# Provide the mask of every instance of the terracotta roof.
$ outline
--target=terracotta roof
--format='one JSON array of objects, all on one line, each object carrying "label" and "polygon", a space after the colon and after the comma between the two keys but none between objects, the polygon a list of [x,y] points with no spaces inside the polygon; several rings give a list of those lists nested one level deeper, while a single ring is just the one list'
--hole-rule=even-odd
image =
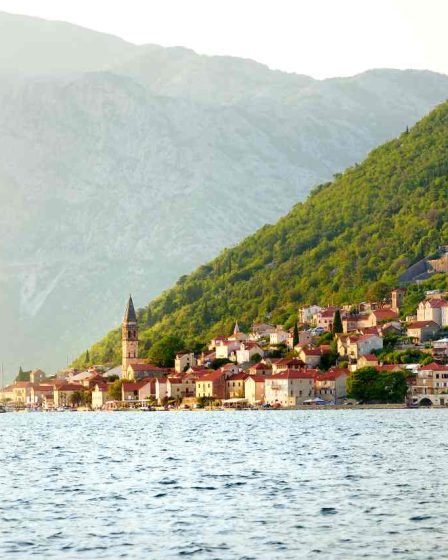
[{"label": "terracotta roof", "polygon": [[372,312],[375,316],[377,319],[384,320],[389,320],[395,318],[399,318],[398,314],[394,311],[391,309],[378,309]]},{"label": "terracotta roof", "polygon": [[361,357],[369,361],[376,361],[379,359],[373,354],[365,354],[365,355]]},{"label": "terracotta roof", "polygon": [[272,365],[271,364],[267,364],[260,362],[258,362],[258,363],[250,367],[250,369],[261,370],[265,370],[272,369]]},{"label": "terracotta roof", "polygon": [[198,382],[208,381],[213,382],[218,380],[222,378],[224,378],[225,374],[222,371],[218,370],[207,374],[198,379]]},{"label": "terracotta roof", "polygon": [[234,374],[227,378],[227,381],[231,381],[244,380],[248,377],[248,375],[244,373],[236,373],[238,374]]},{"label": "terracotta roof", "polygon": [[349,375],[349,373],[347,369],[339,368],[341,369],[329,370],[327,373],[319,375],[318,374],[317,381],[321,381],[334,380],[344,375]]},{"label": "terracotta roof", "polygon": [[423,321],[416,321],[409,324],[407,328],[410,329],[419,329],[424,328],[430,326],[435,326],[439,329],[439,325],[435,322],[430,320],[425,320]]},{"label": "terracotta roof", "polygon": [[421,367],[419,371],[448,371],[448,365],[437,364],[436,361]]},{"label": "terracotta roof", "polygon": [[424,304],[429,303],[430,307],[433,308],[440,308],[448,306],[448,302],[445,299],[441,298],[431,298],[426,300],[425,300]]},{"label": "terracotta roof", "polygon": [[65,382],[55,385],[55,390],[60,391],[81,391],[85,389],[82,384],[77,384]]},{"label": "terracotta roof", "polygon": [[265,383],[264,382],[266,378],[270,378],[274,376],[264,376],[250,375],[246,377],[245,381],[253,380],[255,383],[261,382]]},{"label": "terracotta roof", "polygon": [[321,356],[322,353],[320,349],[318,348],[303,348],[302,351],[305,355],[314,356]]},{"label": "terracotta roof", "polygon": [[272,377],[274,379],[314,379],[316,374],[312,372],[316,370],[298,370],[288,369]]}]

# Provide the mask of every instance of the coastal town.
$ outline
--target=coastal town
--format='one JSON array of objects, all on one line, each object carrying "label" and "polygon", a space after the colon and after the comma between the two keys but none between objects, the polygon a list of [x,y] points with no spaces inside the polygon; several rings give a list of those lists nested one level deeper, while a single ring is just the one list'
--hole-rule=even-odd
[{"label": "coastal town", "polygon": [[[375,402],[392,402],[406,406],[448,406],[448,339],[443,332],[448,328],[448,301],[442,291],[429,291],[418,305],[415,315],[399,318],[406,289],[398,288],[392,291],[387,301],[323,307],[317,305],[303,306],[298,310],[297,321],[292,328],[264,323],[253,324],[249,332],[244,332],[236,322],[232,333],[213,338],[202,352],[196,354],[188,350],[175,353],[173,367],[161,367],[139,357],[138,322],[132,298],[127,303],[121,329],[122,347],[122,364],[98,364],[82,371],[72,368],[64,369],[49,377],[39,368],[19,376],[17,380],[0,391],[0,401],[3,410],[93,410],[97,411],[216,408],[276,408],[350,406],[369,399],[358,398],[364,384],[387,378],[389,385],[401,382],[405,390],[389,398],[369,400]],[[395,359],[390,360],[390,352],[385,354],[385,349],[391,349]]]}]

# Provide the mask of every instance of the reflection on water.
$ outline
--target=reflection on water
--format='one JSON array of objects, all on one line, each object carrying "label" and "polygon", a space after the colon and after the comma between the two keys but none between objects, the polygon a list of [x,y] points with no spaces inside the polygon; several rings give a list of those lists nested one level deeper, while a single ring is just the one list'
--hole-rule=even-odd
[{"label": "reflection on water", "polygon": [[396,558],[425,560],[446,557],[448,519],[446,466],[448,462],[448,410],[331,410],[325,411],[284,411],[6,414],[0,415],[1,484],[0,489],[0,558],[173,558],[187,556],[200,559],[232,559]]}]

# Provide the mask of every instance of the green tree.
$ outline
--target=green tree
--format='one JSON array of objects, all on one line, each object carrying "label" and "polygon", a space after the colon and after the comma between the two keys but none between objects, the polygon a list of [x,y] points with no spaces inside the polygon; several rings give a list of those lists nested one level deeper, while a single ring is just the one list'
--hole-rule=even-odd
[{"label": "green tree", "polygon": [[404,401],[408,388],[406,380],[407,374],[401,371],[389,372],[379,372],[375,367],[364,367],[352,373],[347,382],[347,389],[348,395],[352,398],[365,402],[399,403]]},{"label": "green tree", "polygon": [[338,308],[335,312],[334,317],[332,331],[333,334],[338,334],[343,333],[343,328],[340,310]]},{"label": "green tree", "polygon": [[20,366],[18,374],[16,377],[15,381],[18,382],[29,381],[30,379],[30,371],[24,371],[22,368],[22,366]]},{"label": "green tree", "polygon": [[114,400],[121,401],[122,399],[122,388],[123,380],[119,379],[115,381],[109,386],[107,393],[107,396],[109,400]]},{"label": "green tree", "polygon": [[89,365],[90,363],[90,354],[88,349],[86,352],[84,361],[85,365]]},{"label": "green tree", "polygon": [[298,329],[297,320],[294,325],[293,338],[293,347],[295,347],[299,342],[299,333]]},{"label": "green tree", "polygon": [[154,364],[160,367],[173,367],[176,353],[184,349],[184,343],[182,339],[175,335],[169,335],[154,343],[150,350],[149,355],[150,361]]}]

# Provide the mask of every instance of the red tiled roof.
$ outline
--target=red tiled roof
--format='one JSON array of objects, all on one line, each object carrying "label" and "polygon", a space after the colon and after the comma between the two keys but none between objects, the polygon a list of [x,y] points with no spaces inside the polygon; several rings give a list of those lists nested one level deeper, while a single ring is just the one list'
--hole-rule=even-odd
[{"label": "red tiled roof", "polygon": [[264,376],[250,375],[246,377],[245,381],[252,380],[257,383],[262,382],[264,383],[265,379],[273,377],[274,376]]},{"label": "red tiled roof", "polygon": [[429,298],[431,299],[427,299],[424,303],[429,303],[431,308],[440,308],[448,306],[448,302],[445,299],[441,298]]},{"label": "red tiled roof", "polygon": [[200,382],[207,381],[213,382],[225,377],[225,373],[219,370],[217,370],[201,377],[196,381]]},{"label": "red tiled roof", "polygon": [[329,370],[328,372],[324,374],[318,375],[317,380],[317,381],[321,381],[334,380],[343,375],[349,375],[349,373],[347,369],[341,368],[339,369]]},{"label": "red tiled roof", "polygon": [[318,370],[300,370],[288,369],[272,377],[276,379],[314,379],[316,374],[313,372]]},{"label": "red tiled roof", "polygon": [[258,363],[250,367],[250,369],[261,370],[265,370],[272,369],[272,365],[271,364],[267,364],[260,362],[258,362]]},{"label": "red tiled roof", "polygon": [[372,312],[375,316],[378,319],[383,320],[397,318],[399,317],[397,313],[391,309],[378,309]]},{"label": "red tiled roof", "polygon": [[321,356],[322,353],[320,349],[318,348],[303,348],[302,351],[305,355],[314,356]]},{"label": "red tiled roof", "polygon": [[435,361],[431,363],[424,366],[420,367],[420,371],[448,371],[448,365],[437,364]]},{"label": "red tiled roof", "polygon": [[408,325],[408,329],[419,329],[434,325],[439,329],[439,325],[435,322],[430,320],[425,320],[423,321],[417,321],[413,322]]},{"label": "red tiled roof", "polygon": [[62,383],[56,384],[54,387],[55,390],[60,391],[81,391],[85,389],[83,385],[79,384],[64,382]]},{"label": "red tiled roof", "polygon": [[248,374],[244,373],[236,373],[238,374],[234,374],[227,378],[227,381],[231,381],[244,380],[248,377]]}]

